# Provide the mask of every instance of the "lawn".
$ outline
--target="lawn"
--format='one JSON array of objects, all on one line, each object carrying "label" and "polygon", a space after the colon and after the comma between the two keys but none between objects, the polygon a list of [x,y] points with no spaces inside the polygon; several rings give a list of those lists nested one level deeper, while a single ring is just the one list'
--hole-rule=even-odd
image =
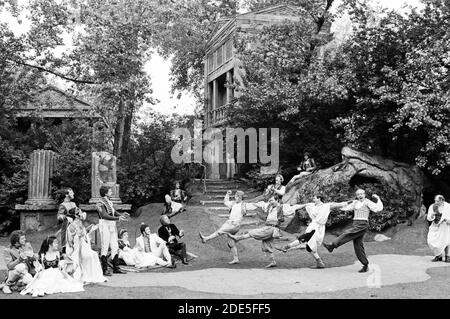
[{"label": "lawn", "polygon": [[[175,216],[172,220],[180,229],[184,229],[186,234],[184,240],[187,244],[187,250],[199,256],[187,265],[177,264],[177,268],[173,270],[163,268],[152,270],[157,272],[184,271],[212,268],[259,268],[267,264],[267,260],[261,251],[260,242],[252,239],[238,243],[241,263],[233,266],[226,264],[231,258],[230,253],[226,245],[226,237],[220,237],[205,244],[201,243],[198,237],[198,231],[208,234],[218,227],[226,219],[214,213],[210,214],[203,206],[189,207],[188,212]],[[327,293],[309,294],[270,294],[250,296],[244,298],[397,298],[443,298],[447,296],[440,293],[450,285],[450,269],[446,267],[427,270],[431,276],[430,280],[420,283],[399,284],[378,289],[359,288]],[[173,287],[165,287],[113,288],[96,285],[86,286],[86,292],[75,294],[62,294],[49,296],[44,298],[243,298],[242,296],[214,294],[190,291],[183,288]],[[366,242],[365,246],[370,260],[370,255],[383,254],[430,255],[426,242],[426,223],[422,221],[416,221],[413,226],[400,225],[388,233],[394,239],[383,242]],[[118,228],[128,228],[130,235],[130,239],[132,246],[139,232],[138,227],[143,222],[148,224],[153,232],[157,231],[162,204],[156,203],[148,205],[142,214],[137,218],[132,218],[127,222],[119,223]],[[353,250],[353,245],[350,243],[338,249],[331,255],[322,247],[319,251],[327,267],[335,267],[353,264],[356,259]],[[314,263],[313,259],[302,249],[288,254],[275,253],[279,268],[289,268],[308,267]],[[26,234],[37,251],[42,240],[49,234],[56,232],[56,228],[43,232]],[[0,298],[29,298],[13,294],[12,296],[0,295]],[[9,239],[1,238],[0,245],[7,245]],[[333,235],[327,234],[326,240],[333,239]],[[287,235],[291,239],[293,235]]]}]

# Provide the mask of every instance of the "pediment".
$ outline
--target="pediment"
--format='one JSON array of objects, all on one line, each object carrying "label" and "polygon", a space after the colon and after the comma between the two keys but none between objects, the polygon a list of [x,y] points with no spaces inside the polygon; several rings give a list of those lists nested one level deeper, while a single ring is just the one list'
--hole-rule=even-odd
[{"label": "pediment", "polygon": [[50,86],[41,90],[34,100],[26,104],[18,110],[18,116],[21,117],[31,116],[50,117],[97,117],[92,111],[92,107],[87,103],[58,88]]}]

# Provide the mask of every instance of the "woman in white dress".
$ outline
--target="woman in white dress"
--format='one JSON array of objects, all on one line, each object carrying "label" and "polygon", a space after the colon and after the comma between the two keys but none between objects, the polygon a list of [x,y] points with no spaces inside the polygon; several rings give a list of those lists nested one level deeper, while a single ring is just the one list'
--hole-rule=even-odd
[{"label": "woman in white dress", "polygon": [[60,260],[60,256],[58,248],[58,239],[54,236],[49,236],[43,241],[39,255],[39,260],[41,263],[43,268],[37,273],[33,279],[21,293],[23,295],[30,294],[34,297],[57,293],[78,292],[84,291],[83,284],[71,277],[63,270],[64,262]]},{"label": "woman in white dress", "polygon": [[[444,201],[446,200],[441,194],[434,197],[435,203],[430,206],[429,208],[427,217],[428,221],[432,222],[429,228],[427,239],[428,244],[435,257],[432,261],[441,261],[450,262],[449,254],[450,240],[450,204]],[[443,254],[445,255],[443,259]]]},{"label": "woman in white dress", "polygon": [[[86,213],[82,212],[79,208],[72,208],[66,216],[68,220],[69,224],[67,231],[66,250],[67,258],[72,262],[75,269],[73,274],[74,278],[85,284],[92,283],[98,283],[107,281],[103,274],[98,254],[91,247],[89,235],[82,222],[86,217]],[[92,227],[90,231],[91,232],[95,229]]]}]

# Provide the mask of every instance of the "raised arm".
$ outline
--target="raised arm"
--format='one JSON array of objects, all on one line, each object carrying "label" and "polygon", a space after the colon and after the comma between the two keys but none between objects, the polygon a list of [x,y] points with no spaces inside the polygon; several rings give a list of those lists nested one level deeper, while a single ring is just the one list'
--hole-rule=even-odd
[{"label": "raised arm", "polygon": [[225,204],[228,208],[232,208],[234,201],[230,201],[229,196],[230,198],[231,193],[232,193],[230,189],[226,194],[224,198],[224,206]]},{"label": "raised arm", "polygon": [[381,200],[379,196],[375,194],[373,194],[372,197],[373,197],[378,201],[375,203],[371,201],[372,200],[367,199],[367,204],[369,209],[374,212],[379,212],[383,210],[383,205]]}]

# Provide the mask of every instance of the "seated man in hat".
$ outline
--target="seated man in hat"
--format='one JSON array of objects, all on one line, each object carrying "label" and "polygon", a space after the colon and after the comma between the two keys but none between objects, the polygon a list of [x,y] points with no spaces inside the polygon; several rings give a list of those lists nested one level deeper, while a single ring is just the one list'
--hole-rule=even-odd
[{"label": "seated man in hat", "polygon": [[159,237],[165,241],[166,245],[169,250],[170,254],[174,255],[180,258],[183,264],[188,264],[187,259],[186,244],[177,240],[181,238],[185,235],[184,234],[183,230],[179,230],[176,225],[171,223],[169,218],[167,215],[163,215],[159,218],[162,225],[158,230]]}]

